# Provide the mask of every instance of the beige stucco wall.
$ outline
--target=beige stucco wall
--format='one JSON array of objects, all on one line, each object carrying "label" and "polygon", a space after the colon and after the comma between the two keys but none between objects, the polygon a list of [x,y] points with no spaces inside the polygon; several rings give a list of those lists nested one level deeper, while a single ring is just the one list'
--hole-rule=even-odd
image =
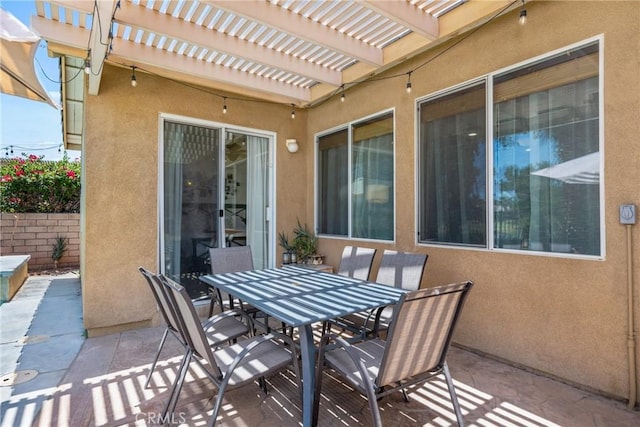
[{"label": "beige stucco wall", "polygon": [[[295,120],[290,120],[288,106],[228,101],[229,114],[222,116],[220,98],[167,80],[138,73],[138,88],[129,87],[130,70],[105,67],[99,96],[88,96],[83,174],[85,235],[82,272],[85,326],[91,335],[150,324],[155,310],[150,294],[136,269],[140,264],[157,270],[157,233],[158,115],[163,112],[276,132],[278,140],[276,156],[277,186],[277,230],[291,230],[297,217],[312,225],[314,215],[313,184],[314,168],[313,137],[318,132],[391,108],[396,112],[396,243],[387,245],[354,241],[348,243],[429,253],[424,285],[428,286],[466,279],[476,282],[455,338],[459,344],[622,398],[628,396],[626,324],[627,301],[625,228],[618,224],[618,205],[625,203],[640,205],[640,141],[640,3],[636,2],[527,2],[529,22],[524,28],[517,24],[517,11],[486,26],[413,74],[413,94],[405,94],[405,77],[367,83],[348,90],[345,104],[337,98],[298,114]],[[599,34],[604,34],[605,156],[605,195],[606,259],[598,261],[415,245],[414,151],[416,98]],[[329,264],[336,266],[345,240],[321,238],[320,249]],[[406,72],[435,55],[427,52],[392,70],[390,74]],[[297,138],[301,149],[296,155],[286,152],[284,139]],[[640,224],[631,230],[636,247],[640,246]],[[636,254],[635,279],[640,281],[640,263]],[[636,316],[640,315],[636,285]]]},{"label": "beige stucco wall", "polygon": [[137,72],[137,88],[130,87],[131,70],[105,66],[99,95],[86,97],[86,119],[83,158],[85,170],[83,174],[85,238],[85,247],[82,265],[84,320],[90,336],[151,324],[156,311],[149,289],[136,268],[141,265],[158,272],[157,237],[158,136],[159,114],[164,113],[269,131],[277,134],[278,180],[285,183],[287,190],[278,192],[276,204],[281,207],[287,199],[287,208],[278,214],[279,221],[293,223],[304,205],[300,199],[291,199],[291,194],[302,194],[306,184],[303,163],[296,161],[309,154],[304,142],[295,156],[286,150],[285,138],[295,138],[302,142],[305,135],[306,111],[298,111],[295,120],[290,118],[291,107],[227,99],[228,114],[222,115],[222,99],[207,92],[155,76]]},{"label": "beige stucco wall", "polygon": [[[469,279],[476,282],[455,338],[459,344],[622,398],[628,397],[626,243],[625,228],[618,223],[618,205],[625,203],[640,205],[640,143],[638,136],[640,127],[640,2],[534,2],[527,4],[529,22],[523,27],[517,24],[517,13],[500,18],[412,74],[412,95],[405,93],[406,76],[364,84],[346,92],[346,102],[341,103],[338,97],[312,110],[309,115],[308,139],[316,133],[389,108],[395,108],[396,129],[396,244],[389,246],[361,243],[382,249],[388,246],[430,254],[423,285],[428,286]],[[606,260],[595,261],[439,247],[415,246],[415,99],[602,33],[604,37],[605,151],[605,200]],[[321,249],[330,264],[337,265],[344,240],[322,239]],[[390,71],[387,75],[401,74],[427,61],[434,54],[425,54]],[[632,235],[636,248],[634,276],[640,282],[640,225],[635,225]],[[640,291],[636,283],[636,331],[638,327]],[[307,200],[313,200],[313,188],[307,189]],[[306,159],[311,171],[314,159]],[[314,210],[309,206],[309,221]]]}]

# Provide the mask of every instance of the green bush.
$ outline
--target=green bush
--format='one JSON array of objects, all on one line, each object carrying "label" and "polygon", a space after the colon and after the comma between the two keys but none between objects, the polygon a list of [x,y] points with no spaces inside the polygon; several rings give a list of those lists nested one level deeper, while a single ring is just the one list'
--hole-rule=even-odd
[{"label": "green bush", "polygon": [[22,153],[23,158],[14,158],[0,161],[0,211],[16,213],[78,213],[80,206],[80,161],[69,161],[66,154],[61,161],[43,161],[44,156],[29,155]]}]

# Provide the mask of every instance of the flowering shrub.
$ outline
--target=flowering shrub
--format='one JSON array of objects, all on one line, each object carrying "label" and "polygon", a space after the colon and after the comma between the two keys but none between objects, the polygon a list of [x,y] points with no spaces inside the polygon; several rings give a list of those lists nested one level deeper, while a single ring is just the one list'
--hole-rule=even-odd
[{"label": "flowering shrub", "polygon": [[22,153],[23,158],[14,158],[0,161],[0,212],[39,213],[79,213],[80,201],[80,161],[69,161],[66,154],[61,161],[43,161],[44,156],[28,155]]}]

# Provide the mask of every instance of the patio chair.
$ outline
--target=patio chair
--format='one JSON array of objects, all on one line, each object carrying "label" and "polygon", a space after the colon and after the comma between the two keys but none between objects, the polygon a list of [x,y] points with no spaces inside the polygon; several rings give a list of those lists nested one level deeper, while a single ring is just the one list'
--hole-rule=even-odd
[{"label": "patio chair", "polygon": [[[385,250],[381,260],[376,279],[376,283],[383,284],[412,291],[419,289],[428,257],[426,254]],[[387,329],[393,313],[394,306],[376,308],[367,312],[354,313],[339,319],[333,323],[351,332],[363,339],[370,335],[377,336],[381,330]]]},{"label": "patio chair", "polygon": [[[228,273],[253,270],[254,268],[252,254],[250,246],[235,246],[237,247],[219,248],[210,248],[209,250],[211,271],[213,274]],[[216,288],[216,298],[212,295],[209,312],[210,317],[213,312],[214,307],[216,302],[218,302],[222,311],[229,308],[233,308],[233,301],[229,297],[229,302],[226,306],[220,291]]]},{"label": "patio chair", "polygon": [[[345,246],[343,250],[337,274],[364,280],[368,280],[369,278],[374,257],[375,257],[376,249],[352,246]],[[322,332],[323,334],[330,330],[332,324],[336,324],[342,327],[341,318],[324,322],[322,328]]]},{"label": "patio chair", "polygon": [[188,350],[178,372],[176,383],[171,393],[163,418],[174,411],[191,361],[195,361],[217,388],[218,392],[208,425],[213,426],[217,418],[227,388],[236,388],[257,380],[266,393],[265,377],[283,369],[289,365],[293,365],[299,390],[301,390],[299,365],[294,343],[288,336],[276,333],[251,337],[238,343],[213,350],[207,339],[192,302],[184,287],[171,280],[161,276],[163,283],[170,290],[169,295],[178,317],[180,326],[188,344]]},{"label": "patio chair", "polygon": [[369,279],[372,263],[377,249],[349,246],[345,246],[337,273],[341,275],[365,280]]},{"label": "patio chair", "polygon": [[[419,290],[429,255],[424,254],[405,252],[400,252],[389,250],[385,250],[383,254],[376,278],[377,283],[384,284],[411,291]],[[362,326],[365,336],[370,333],[377,335],[382,330],[388,329],[389,323],[392,317],[394,308],[392,305],[375,310],[375,315],[373,319],[369,315]]]},{"label": "patio chair", "polygon": [[[245,271],[249,271],[254,269],[252,254],[250,246],[236,246],[224,248],[209,248],[211,267],[212,274],[225,273],[229,273]],[[270,332],[267,315],[253,307],[238,300],[239,305],[241,310],[250,315],[255,319],[258,317],[264,317],[264,326],[267,332]],[[235,306],[233,300],[230,296],[228,306],[225,306],[223,295],[220,290],[216,289],[216,298],[222,311]],[[209,312],[211,316],[216,301],[212,297]],[[286,325],[282,324],[283,331],[286,329]]]},{"label": "patio chair", "polygon": [[442,373],[446,382],[457,421],[459,426],[463,426],[464,422],[446,359],[455,326],[460,317],[465,300],[473,284],[469,281],[433,288],[417,290],[404,295],[397,305],[386,340],[376,338],[352,344],[334,334],[324,334],[319,347],[314,414],[314,421],[318,421],[319,399],[321,391],[323,370],[328,366],[367,397],[375,426],[382,426],[377,399],[400,389],[406,402],[408,398],[405,388],[409,386],[422,383]]},{"label": "patio chair", "polygon": [[[138,269],[148,283],[162,317],[165,322],[166,326],[157,350],[150,370],[143,387],[147,388],[149,384],[168,335],[170,333],[179,341],[183,348],[187,349],[187,342],[183,336],[179,326],[177,316],[163,286],[159,276],[140,266]],[[209,344],[213,346],[217,346],[226,342],[230,343],[234,340],[244,335],[250,335],[253,329],[252,320],[247,316],[245,316],[245,323],[238,319],[243,316],[241,313],[228,311],[222,315],[219,315],[209,318],[203,325]]]}]

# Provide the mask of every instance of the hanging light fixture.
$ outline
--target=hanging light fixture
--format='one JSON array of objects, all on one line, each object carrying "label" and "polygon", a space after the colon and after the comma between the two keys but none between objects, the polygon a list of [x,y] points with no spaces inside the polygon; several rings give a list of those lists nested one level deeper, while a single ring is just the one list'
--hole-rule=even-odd
[{"label": "hanging light fixture", "polygon": [[84,62],[84,69],[85,73],[89,75],[91,72],[91,63],[89,57],[87,57]]},{"label": "hanging light fixture", "polygon": [[343,102],[345,101],[344,84],[341,87],[341,89],[342,91],[340,101]]},{"label": "hanging light fixture", "polygon": [[228,98],[224,97],[223,98],[223,108],[222,112],[223,114],[227,114],[227,108],[226,99]]},{"label": "hanging light fixture", "polygon": [[295,111],[294,107],[295,108],[294,104],[291,104],[292,108],[291,113],[291,119],[295,119],[296,113],[295,115]]},{"label": "hanging light fixture", "polygon": [[137,82],[136,78],[135,73],[136,66],[131,66],[132,69],[131,84],[132,87],[136,87],[137,86]]},{"label": "hanging light fixture", "polygon": [[519,24],[522,25],[526,25],[527,21],[527,12],[525,8],[525,0],[522,0],[522,7],[519,16]]},{"label": "hanging light fixture", "polygon": [[406,90],[407,94],[410,94],[412,90],[412,86],[411,81],[410,82],[412,72],[409,72],[408,75],[408,80],[406,86]]}]

